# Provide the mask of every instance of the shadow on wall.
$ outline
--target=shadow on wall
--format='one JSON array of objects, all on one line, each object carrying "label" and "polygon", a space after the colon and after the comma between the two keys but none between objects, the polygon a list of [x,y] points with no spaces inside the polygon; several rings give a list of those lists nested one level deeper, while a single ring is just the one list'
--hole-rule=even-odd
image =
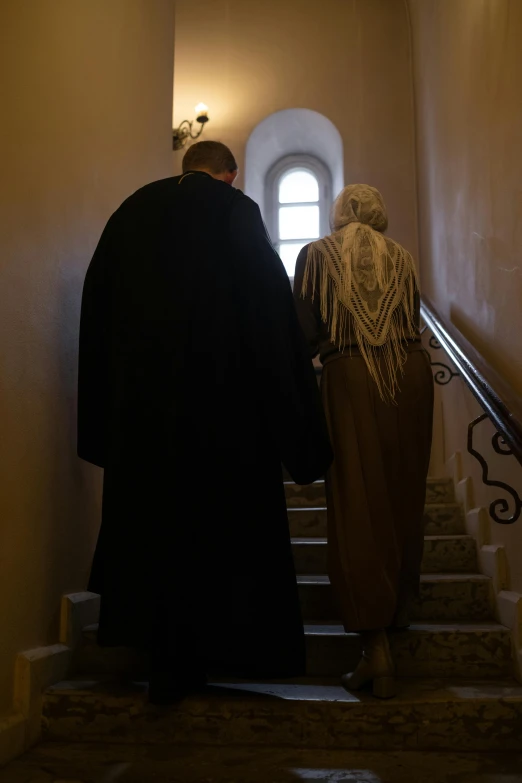
[{"label": "shadow on wall", "polygon": [[[61,493],[53,492],[47,503],[58,531],[58,536],[53,540],[48,559],[52,572],[62,570],[64,561],[69,564],[66,582],[70,590],[86,587],[92,557],[101,519],[102,471],[78,458],[76,437],[77,421],[77,379],[79,323],[84,271],[77,263],[62,266],[58,283],[58,316],[55,323],[56,331],[54,338],[56,369],[55,377],[57,382],[55,400],[50,402],[49,418],[57,432],[58,447],[54,455],[52,469],[55,475],[49,476],[48,486],[65,488]],[[75,546],[72,552],[70,545],[70,528],[74,529]],[[59,608],[60,600],[55,595],[52,602]],[[59,410],[54,409],[58,400]]]},{"label": "shadow on wall", "polygon": [[341,136],[334,124],[325,116],[309,109],[295,108],[277,112],[269,116],[257,125],[247,141],[245,164],[245,193],[259,204],[265,222],[267,222],[266,187],[267,176],[274,165],[284,157],[294,155],[307,155],[318,159],[330,171],[334,198],[344,188],[344,165],[343,144]]}]

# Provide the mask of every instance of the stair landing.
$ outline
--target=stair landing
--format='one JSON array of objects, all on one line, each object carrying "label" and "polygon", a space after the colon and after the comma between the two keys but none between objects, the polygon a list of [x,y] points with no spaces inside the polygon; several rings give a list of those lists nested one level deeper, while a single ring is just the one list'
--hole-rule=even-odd
[{"label": "stair landing", "polygon": [[400,682],[400,696],[390,701],[377,701],[368,693],[348,694],[334,681],[278,682],[219,682],[200,694],[187,699],[179,707],[163,708],[147,704],[147,685],[136,683],[126,686],[98,680],[79,680],[61,683],[49,689],[45,698],[44,713],[45,736],[47,740],[160,744],[245,745],[268,745],[300,748],[390,750],[519,750],[522,733],[522,688],[511,681],[463,683],[459,681],[407,680]]}]

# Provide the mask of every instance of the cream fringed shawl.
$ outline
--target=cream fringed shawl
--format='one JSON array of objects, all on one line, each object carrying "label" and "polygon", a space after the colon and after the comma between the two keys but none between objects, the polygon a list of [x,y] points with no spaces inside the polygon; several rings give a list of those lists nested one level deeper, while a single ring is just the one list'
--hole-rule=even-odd
[{"label": "cream fringed shawl", "polygon": [[394,401],[407,356],[406,341],[416,334],[418,326],[416,322],[416,295],[418,288],[416,269],[411,255],[397,243],[385,237],[378,231],[356,220],[347,224],[339,231],[311,244],[308,251],[301,295],[306,296],[311,284],[312,298],[319,294],[322,321],[329,327],[332,342],[342,351],[355,335],[360,352],[383,400]]}]

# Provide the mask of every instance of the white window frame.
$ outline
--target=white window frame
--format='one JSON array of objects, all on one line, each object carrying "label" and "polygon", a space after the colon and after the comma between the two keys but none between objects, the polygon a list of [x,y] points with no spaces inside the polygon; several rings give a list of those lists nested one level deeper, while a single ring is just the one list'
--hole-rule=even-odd
[{"label": "white window frame", "polygon": [[[279,206],[302,206],[318,204],[319,208],[320,236],[325,236],[330,232],[329,223],[329,214],[332,201],[332,188],[331,175],[327,166],[317,158],[311,155],[299,154],[282,157],[270,170],[266,178],[265,189],[265,213],[267,217],[267,227],[274,246],[279,252],[279,245],[290,244],[302,241],[305,244],[317,238],[280,240],[279,235]],[[297,169],[310,171],[317,179],[319,187],[319,202],[303,202],[279,204],[279,187],[281,179],[287,174]],[[293,283],[293,277],[289,278]]]}]

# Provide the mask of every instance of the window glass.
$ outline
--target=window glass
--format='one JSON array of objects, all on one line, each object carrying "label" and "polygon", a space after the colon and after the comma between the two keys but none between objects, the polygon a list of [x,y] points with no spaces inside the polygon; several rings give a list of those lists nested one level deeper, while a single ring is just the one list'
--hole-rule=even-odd
[{"label": "window glass", "polygon": [[284,174],[281,178],[279,184],[279,203],[319,202],[319,185],[316,177],[309,171],[302,169],[297,169]]},{"label": "window glass", "polygon": [[287,206],[279,208],[279,240],[300,239],[314,239],[319,238],[319,205],[307,206]]},{"label": "window glass", "polygon": [[328,233],[328,213],[331,197],[331,185],[327,168],[322,162],[305,155],[290,155],[280,161],[267,179],[267,195],[269,232],[290,278],[294,277],[296,259],[302,247]]}]

